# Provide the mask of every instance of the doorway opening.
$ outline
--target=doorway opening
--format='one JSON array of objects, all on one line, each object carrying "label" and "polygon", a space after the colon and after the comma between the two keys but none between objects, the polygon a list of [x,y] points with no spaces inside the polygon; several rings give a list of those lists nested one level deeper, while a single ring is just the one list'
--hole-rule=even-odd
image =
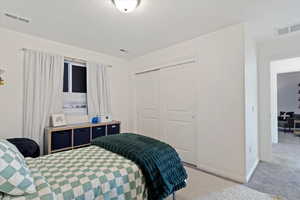
[{"label": "doorway opening", "polygon": [[270,99],[271,111],[270,115],[271,121],[270,125],[271,129],[271,132],[269,136],[269,143],[267,147],[272,151],[272,158],[267,162],[261,162],[258,166],[251,180],[248,185],[252,188],[262,192],[281,196],[290,200],[296,200],[300,199],[300,194],[299,190],[300,186],[300,138],[297,133],[300,131],[300,123],[297,125],[297,119],[300,122],[300,75],[300,58],[295,58],[291,59],[281,60],[271,62],[270,75]]},{"label": "doorway opening", "polygon": [[271,62],[271,126],[272,138],[271,136],[272,144],[272,163],[283,165],[287,167],[300,168],[300,128],[300,106],[300,58],[295,58],[291,59],[281,60]]},{"label": "doorway opening", "polygon": [[295,72],[279,73],[277,75],[277,133],[273,136],[272,153],[272,162],[278,164],[284,165],[288,167],[296,168],[300,168],[300,71],[293,71]]}]

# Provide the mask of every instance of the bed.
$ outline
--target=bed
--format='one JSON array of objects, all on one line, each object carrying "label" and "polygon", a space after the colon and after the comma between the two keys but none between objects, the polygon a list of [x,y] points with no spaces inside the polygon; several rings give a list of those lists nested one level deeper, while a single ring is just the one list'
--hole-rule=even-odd
[{"label": "bed", "polygon": [[123,157],[99,147],[94,146],[53,154],[33,159],[31,158],[26,158],[26,161],[31,171],[38,192],[33,194],[22,196],[11,196],[2,194],[0,198],[2,200],[62,200],[60,199],[69,200],[73,199],[80,200],[92,200],[96,199],[103,200],[115,200],[124,199],[143,200],[147,199],[147,193],[144,178],[141,171],[138,166],[131,161]]},{"label": "bed", "polygon": [[[5,159],[8,154],[4,152],[10,152],[24,169],[27,169],[26,177],[19,173],[22,181],[26,180],[29,184],[24,188],[31,189],[31,193],[25,192],[18,196],[15,192],[25,185],[18,181],[13,188],[5,187],[0,182],[0,200],[162,200],[186,186],[187,174],[177,153],[171,146],[167,144],[148,137],[130,133],[125,134],[103,137],[93,140],[91,146],[53,154],[36,158],[25,158],[20,156],[17,149],[11,144],[6,141],[0,142],[0,157],[3,162],[7,162],[6,166],[12,166],[12,162],[13,158]],[[0,165],[0,181],[9,182],[14,175],[3,179],[3,169],[9,169]],[[5,172],[6,175],[11,172]]]}]

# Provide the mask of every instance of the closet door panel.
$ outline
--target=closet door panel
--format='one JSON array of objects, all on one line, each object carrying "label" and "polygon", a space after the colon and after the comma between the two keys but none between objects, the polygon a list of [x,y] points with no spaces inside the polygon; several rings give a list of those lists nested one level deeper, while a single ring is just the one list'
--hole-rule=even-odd
[{"label": "closet door panel", "polygon": [[158,72],[152,72],[148,73],[142,74],[136,76],[136,92],[137,114],[137,120],[138,132],[146,136],[153,137],[151,138],[161,139],[160,128],[160,116],[159,93],[159,76]]},{"label": "closet door panel", "polygon": [[181,157],[183,161],[193,164],[196,164],[196,152],[197,146],[196,139],[196,112],[197,108],[196,103],[196,97],[195,64],[192,63],[166,69],[160,71],[160,94],[161,106],[162,134],[165,138],[165,141],[175,148]]}]

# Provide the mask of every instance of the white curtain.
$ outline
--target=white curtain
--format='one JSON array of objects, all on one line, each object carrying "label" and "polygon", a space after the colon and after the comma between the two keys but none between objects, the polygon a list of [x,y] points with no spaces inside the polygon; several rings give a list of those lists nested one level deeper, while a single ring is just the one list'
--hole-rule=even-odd
[{"label": "white curtain", "polygon": [[87,69],[87,92],[88,112],[89,118],[102,115],[111,115],[111,99],[110,94],[109,79],[107,71],[107,66],[101,64],[90,62],[88,62]]},{"label": "white curtain", "polygon": [[63,72],[64,58],[61,56],[30,50],[24,50],[24,96],[23,103],[24,101],[23,114],[23,133],[24,137],[30,138],[36,141],[43,150],[44,136],[44,128],[49,125],[50,117],[53,113],[63,113],[62,106],[63,80]]}]

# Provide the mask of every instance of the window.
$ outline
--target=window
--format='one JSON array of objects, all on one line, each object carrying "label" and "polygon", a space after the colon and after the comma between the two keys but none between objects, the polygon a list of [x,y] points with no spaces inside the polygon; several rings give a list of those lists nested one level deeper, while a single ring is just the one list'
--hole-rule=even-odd
[{"label": "window", "polygon": [[86,65],[79,63],[65,61],[64,65],[64,69],[63,92],[63,107],[65,114],[70,115],[87,115],[87,72]]}]

